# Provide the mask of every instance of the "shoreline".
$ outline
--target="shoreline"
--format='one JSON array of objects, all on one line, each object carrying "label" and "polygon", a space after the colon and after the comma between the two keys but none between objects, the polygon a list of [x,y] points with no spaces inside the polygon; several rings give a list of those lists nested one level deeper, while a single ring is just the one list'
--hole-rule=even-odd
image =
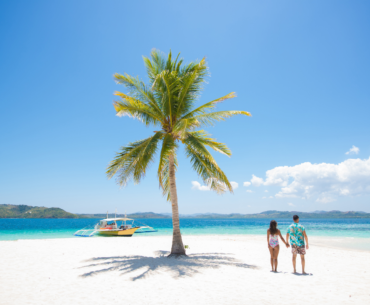
[{"label": "shoreline", "polygon": [[[312,245],[316,247],[321,247],[333,249],[337,249],[355,251],[366,252],[370,252],[370,238],[361,237],[319,236],[309,236],[309,245]],[[259,234],[182,234],[183,238],[191,237],[194,238],[211,238],[215,237],[220,238],[226,237],[227,238],[246,238],[251,240],[260,241],[265,241],[266,238],[265,235]],[[108,239],[116,238],[121,239],[124,237],[104,237],[100,236],[92,237],[80,237],[72,236],[70,237],[42,238],[29,238],[9,240],[0,240],[0,244],[3,242],[28,241],[53,240],[65,240],[88,239],[96,240],[110,238]],[[173,236],[168,234],[158,235],[149,235],[138,234],[129,238],[139,239],[144,238],[154,238],[171,237]],[[125,237],[126,240],[129,237]]]}]

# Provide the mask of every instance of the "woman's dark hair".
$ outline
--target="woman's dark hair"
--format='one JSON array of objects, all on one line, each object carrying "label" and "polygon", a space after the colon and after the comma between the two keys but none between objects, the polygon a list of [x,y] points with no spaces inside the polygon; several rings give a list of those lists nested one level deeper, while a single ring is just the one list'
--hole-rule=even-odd
[{"label": "woman's dark hair", "polygon": [[275,235],[277,232],[278,231],[277,226],[277,222],[274,220],[273,219],[270,223],[270,227],[269,230],[270,228],[270,233],[271,235]]}]

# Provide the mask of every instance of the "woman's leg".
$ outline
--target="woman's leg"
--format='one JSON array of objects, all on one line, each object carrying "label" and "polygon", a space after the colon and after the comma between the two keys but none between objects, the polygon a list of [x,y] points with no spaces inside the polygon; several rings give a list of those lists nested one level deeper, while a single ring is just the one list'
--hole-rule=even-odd
[{"label": "woman's leg", "polygon": [[275,267],[274,271],[276,272],[277,271],[278,259],[279,252],[280,248],[278,244],[274,249],[274,263]]},{"label": "woman's leg", "polygon": [[272,271],[274,270],[274,258],[273,249],[270,245],[269,247],[270,255],[271,258],[270,259]]}]

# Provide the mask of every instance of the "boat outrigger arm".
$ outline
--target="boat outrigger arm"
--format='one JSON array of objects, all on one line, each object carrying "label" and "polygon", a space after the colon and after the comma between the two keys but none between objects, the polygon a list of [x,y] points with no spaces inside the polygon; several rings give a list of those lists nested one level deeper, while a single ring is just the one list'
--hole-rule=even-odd
[{"label": "boat outrigger arm", "polygon": [[[91,237],[95,235],[108,236],[120,236],[129,237],[136,233],[147,233],[156,232],[158,231],[149,226],[145,225],[134,225],[134,219],[124,217],[122,218],[107,218],[99,221],[94,227],[95,228],[90,228],[86,227],[74,233],[75,236],[86,237]],[[117,224],[117,222],[121,222],[121,225]]]}]

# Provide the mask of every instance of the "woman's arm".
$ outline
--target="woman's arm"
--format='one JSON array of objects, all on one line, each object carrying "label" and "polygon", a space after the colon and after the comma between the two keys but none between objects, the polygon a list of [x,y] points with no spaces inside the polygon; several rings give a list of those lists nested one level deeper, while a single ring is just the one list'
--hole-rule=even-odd
[{"label": "woman's arm", "polygon": [[269,230],[268,228],[267,233],[267,239],[268,249],[270,247],[269,244],[270,228]]}]

